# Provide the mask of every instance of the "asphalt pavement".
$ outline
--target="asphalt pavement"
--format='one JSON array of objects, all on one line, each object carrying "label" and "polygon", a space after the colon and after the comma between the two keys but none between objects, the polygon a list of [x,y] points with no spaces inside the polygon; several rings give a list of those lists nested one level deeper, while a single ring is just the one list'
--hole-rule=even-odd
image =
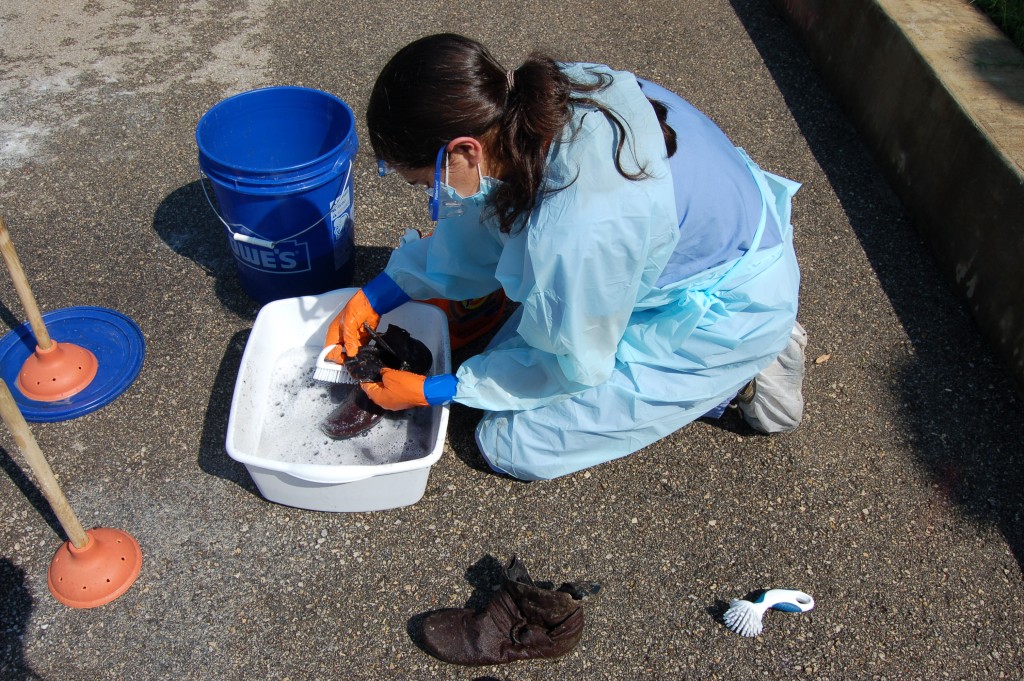
[{"label": "asphalt pavement", "polygon": [[[7,0],[0,27],[0,206],[42,311],[96,305],[126,314],[143,330],[146,362],[133,385],[108,406],[75,419],[31,426],[83,525],[122,528],[138,540],[145,558],[138,581],[120,598],[94,610],[65,608],[47,591],[47,569],[65,536],[9,433],[0,435],[0,677],[12,679],[674,679],[678,678],[979,679],[1024,678],[1021,498],[1024,411],[1020,394],[932,263],[898,201],[770,0],[499,2],[186,2]],[[372,513],[320,513],[269,503],[224,448],[227,419],[239,363],[259,307],[242,290],[223,228],[207,205],[198,178],[195,126],[204,111],[231,94],[266,85],[293,84],[331,91],[353,106],[362,140],[367,92],[390,54],[416,37],[439,31],[458,31],[485,42],[508,67],[537,47],[564,59],[607,63],[661,83],[701,108],[765,169],[801,182],[793,219],[802,275],[800,319],[809,332],[805,420],[792,435],[757,436],[732,415],[721,422],[698,422],[632,456],[550,482],[523,483],[490,474],[474,448],[475,412],[454,406],[444,454],[432,468],[424,499],[409,507]],[[438,662],[417,646],[416,615],[430,609],[481,602],[494,586],[495,566],[518,554],[538,581],[598,580],[603,591],[585,602],[586,624],[581,644],[562,660],[469,670]],[[354,164],[358,285],[378,273],[404,228],[427,224],[422,197],[380,179],[365,143]],[[724,628],[719,617],[727,601],[770,586],[802,589],[817,599],[810,614],[769,613],[762,636],[745,639]],[[0,285],[0,317],[7,332],[26,319],[13,287]]]}]

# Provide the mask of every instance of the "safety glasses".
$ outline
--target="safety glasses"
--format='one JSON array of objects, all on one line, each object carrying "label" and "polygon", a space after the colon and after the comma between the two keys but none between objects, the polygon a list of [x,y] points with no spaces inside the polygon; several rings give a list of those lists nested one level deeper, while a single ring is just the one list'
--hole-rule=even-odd
[{"label": "safety glasses", "polygon": [[[463,214],[464,209],[461,203],[446,184],[442,185],[441,169],[442,159],[445,159],[445,179],[447,179],[448,169],[446,150],[446,144],[440,148],[436,157],[433,187],[422,187],[428,197],[428,203],[431,220],[435,221]],[[378,176],[383,177],[396,173],[396,169],[382,159],[377,159]],[[441,190],[443,185],[448,191]]]}]

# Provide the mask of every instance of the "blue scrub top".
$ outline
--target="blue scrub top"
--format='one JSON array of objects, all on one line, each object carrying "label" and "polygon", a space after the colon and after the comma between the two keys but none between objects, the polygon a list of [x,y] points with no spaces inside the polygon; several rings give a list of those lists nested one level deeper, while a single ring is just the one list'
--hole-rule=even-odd
[{"label": "blue scrub top", "polygon": [[[739,257],[749,249],[761,210],[761,194],[744,160],[724,133],[706,116],[690,104],[673,93],[652,82],[640,80],[644,94],[668,106],[668,124],[676,131],[677,151],[669,160],[673,182],[680,239],[657,285],[663,286],[685,279]],[[760,247],[767,248],[780,243],[782,234],[770,213]]]}]

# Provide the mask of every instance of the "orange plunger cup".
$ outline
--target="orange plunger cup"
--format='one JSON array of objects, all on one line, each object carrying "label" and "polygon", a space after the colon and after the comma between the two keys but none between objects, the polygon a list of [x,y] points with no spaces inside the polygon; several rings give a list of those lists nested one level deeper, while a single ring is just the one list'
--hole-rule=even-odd
[{"label": "orange plunger cup", "polygon": [[9,270],[16,290],[24,308],[36,339],[37,345],[35,352],[26,359],[16,381],[17,388],[27,397],[34,400],[52,402],[72,396],[86,388],[97,374],[98,363],[94,354],[87,349],[70,343],[57,344],[50,338],[9,234],[4,218],[0,215],[0,250]]},{"label": "orange plunger cup", "polygon": [[106,604],[126,592],[140,574],[142,561],[141,549],[135,539],[121,530],[106,528],[95,528],[85,532],[60,488],[49,465],[37,444],[6,383],[0,379],[0,414],[12,434],[35,475],[43,493],[70,539],[60,547],[52,560],[48,574],[48,585],[53,596],[64,605],[76,608],[91,608]]}]

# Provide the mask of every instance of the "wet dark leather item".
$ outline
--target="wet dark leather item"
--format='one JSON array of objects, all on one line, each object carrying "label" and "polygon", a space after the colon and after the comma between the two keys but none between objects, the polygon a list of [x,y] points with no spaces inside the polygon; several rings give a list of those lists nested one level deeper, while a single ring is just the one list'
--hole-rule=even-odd
[{"label": "wet dark leather item", "polygon": [[514,555],[504,571],[501,587],[481,611],[466,608],[438,610],[427,614],[422,623],[424,648],[433,656],[445,662],[463,665],[495,665],[521,660],[558,658],[572,651],[583,635],[584,613],[579,598],[597,592],[599,586],[593,583],[564,584],[557,591],[536,586],[522,563]]},{"label": "wet dark leather item", "polygon": [[[424,343],[412,337],[405,329],[393,324],[382,334],[367,326],[366,331],[374,345],[367,344],[360,347],[357,355],[346,359],[344,364],[352,377],[359,382],[377,382],[381,380],[381,368],[386,367],[424,374],[429,371],[433,361],[433,355]],[[378,423],[384,416],[385,410],[376,404],[358,387],[339,386],[348,390],[343,399],[319,425],[321,432],[333,439],[347,439],[367,431]]]}]

